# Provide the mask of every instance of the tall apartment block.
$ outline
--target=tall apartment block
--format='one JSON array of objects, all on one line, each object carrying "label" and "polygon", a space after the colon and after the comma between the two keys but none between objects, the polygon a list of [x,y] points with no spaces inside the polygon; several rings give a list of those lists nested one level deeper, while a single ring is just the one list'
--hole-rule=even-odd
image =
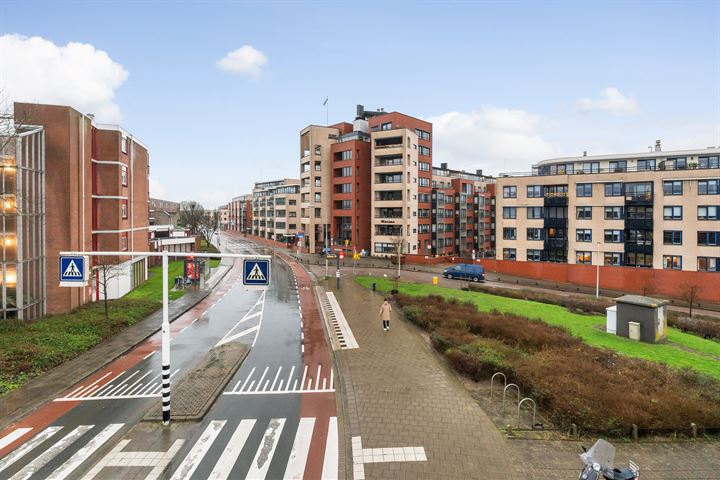
[{"label": "tall apartment block", "polygon": [[[311,125],[300,131],[301,177],[301,206],[302,228],[306,238],[305,246],[311,251],[318,251],[327,246],[348,244],[357,251],[364,249],[374,254],[385,255],[394,253],[399,244],[405,254],[430,250],[431,240],[430,225],[432,145],[432,124],[397,112],[367,111],[359,104],[353,124],[344,122],[326,127]],[[428,213],[425,217],[419,217],[419,208]]]},{"label": "tall apartment block", "polygon": [[228,205],[229,213],[229,230],[245,233],[250,233],[252,230],[252,194],[245,194],[233,198]]},{"label": "tall apartment block", "polygon": [[[14,162],[30,166],[18,168],[17,185],[5,184],[23,202],[35,202],[20,209],[13,221],[4,210],[5,232],[10,233],[15,225],[25,228],[39,221],[41,225],[17,237],[17,261],[40,260],[25,264],[20,273],[24,280],[33,278],[33,286],[23,287],[23,304],[35,302],[36,306],[24,316],[17,299],[15,309],[6,301],[2,315],[34,318],[47,313],[64,313],[101,296],[95,279],[87,289],[59,287],[58,258],[60,251],[147,251],[149,247],[148,229],[149,209],[149,153],[144,144],[118,126],[96,124],[91,116],[82,114],[69,107],[19,103],[13,107],[16,122],[37,127],[29,137],[18,136]],[[110,299],[123,295],[146,279],[147,258],[120,257],[104,259],[104,263],[119,263],[118,275],[108,287]]]},{"label": "tall apartment block", "polygon": [[432,255],[455,255],[467,258],[474,253],[478,259],[494,254],[495,240],[494,236],[495,220],[494,202],[495,192],[494,178],[483,175],[481,170],[471,173],[448,169],[446,162],[438,168],[433,167],[431,209]]},{"label": "tall apartment block", "polygon": [[286,241],[296,235],[300,221],[300,181],[296,179],[287,179],[255,183],[252,195],[252,234],[258,236],[275,241]]},{"label": "tall apartment block", "polygon": [[503,175],[497,181],[497,258],[506,260],[564,262],[572,264],[610,265],[696,271],[720,271],[720,148],[663,152],[658,141],[654,151],[634,154],[570,157],[543,161],[534,166],[531,175]]}]

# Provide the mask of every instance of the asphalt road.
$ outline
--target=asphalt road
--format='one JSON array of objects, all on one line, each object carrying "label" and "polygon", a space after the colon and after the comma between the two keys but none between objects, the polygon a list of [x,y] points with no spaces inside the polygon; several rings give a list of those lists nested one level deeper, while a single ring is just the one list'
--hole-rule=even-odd
[{"label": "asphalt road", "polygon": [[[171,325],[171,369],[173,381],[195,366],[209,349],[221,342],[241,342],[252,346],[249,354],[202,422],[174,423],[167,427],[140,422],[145,412],[160,400],[160,338],[159,333],[56,399],[0,433],[0,478],[299,478],[336,478],[338,469],[338,438],[334,398],[334,379],[319,317],[301,314],[303,304],[309,311],[315,300],[304,276],[301,282],[303,290],[299,290],[296,274],[307,275],[298,268],[274,257],[272,264],[272,284],[266,291],[246,291],[239,276],[241,268],[234,268],[207,298]],[[268,253],[259,247],[225,237],[220,240],[224,251],[249,254]]]}]

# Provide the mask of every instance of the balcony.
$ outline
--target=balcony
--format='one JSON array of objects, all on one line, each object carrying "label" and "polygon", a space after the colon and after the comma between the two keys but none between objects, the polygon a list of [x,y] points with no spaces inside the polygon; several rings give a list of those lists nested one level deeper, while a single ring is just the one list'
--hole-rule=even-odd
[{"label": "balcony", "polygon": [[548,250],[555,249],[567,249],[568,243],[567,238],[549,238],[544,240],[544,249]]},{"label": "balcony", "polygon": [[624,247],[625,253],[642,253],[648,255],[653,255],[653,246],[654,245],[650,244],[625,243]]},{"label": "balcony", "polygon": [[653,205],[653,196],[652,192],[644,192],[646,193],[634,194],[625,194],[625,205],[631,206],[640,205],[645,205],[649,206]]},{"label": "balcony", "polygon": [[568,206],[568,193],[546,193],[544,196],[544,206]]},{"label": "balcony", "polygon": [[544,217],[544,228],[567,228],[568,224],[568,219],[566,218]]},{"label": "balcony", "polygon": [[653,219],[648,219],[626,218],[625,223],[625,227],[629,229],[644,230],[653,230]]}]

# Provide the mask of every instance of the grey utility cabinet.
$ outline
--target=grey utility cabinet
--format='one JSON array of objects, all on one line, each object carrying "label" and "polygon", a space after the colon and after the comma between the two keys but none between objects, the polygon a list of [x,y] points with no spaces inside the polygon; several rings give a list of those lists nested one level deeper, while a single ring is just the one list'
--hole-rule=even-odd
[{"label": "grey utility cabinet", "polygon": [[656,343],[664,340],[667,335],[667,307],[668,301],[639,295],[626,295],[616,299],[617,307],[617,316],[616,335],[651,343]]}]

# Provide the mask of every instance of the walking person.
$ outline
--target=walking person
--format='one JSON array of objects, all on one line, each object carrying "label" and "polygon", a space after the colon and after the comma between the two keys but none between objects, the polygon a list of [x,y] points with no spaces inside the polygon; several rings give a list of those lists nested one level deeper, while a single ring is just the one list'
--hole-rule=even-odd
[{"label": "walking person", "polygon": [[383,322],[383,331],[389,331],[390,327],[390,315],[392,311],[392,307],[390,303],[388,298],[385,298],[383,303],[380,308],[379,315]]}]

